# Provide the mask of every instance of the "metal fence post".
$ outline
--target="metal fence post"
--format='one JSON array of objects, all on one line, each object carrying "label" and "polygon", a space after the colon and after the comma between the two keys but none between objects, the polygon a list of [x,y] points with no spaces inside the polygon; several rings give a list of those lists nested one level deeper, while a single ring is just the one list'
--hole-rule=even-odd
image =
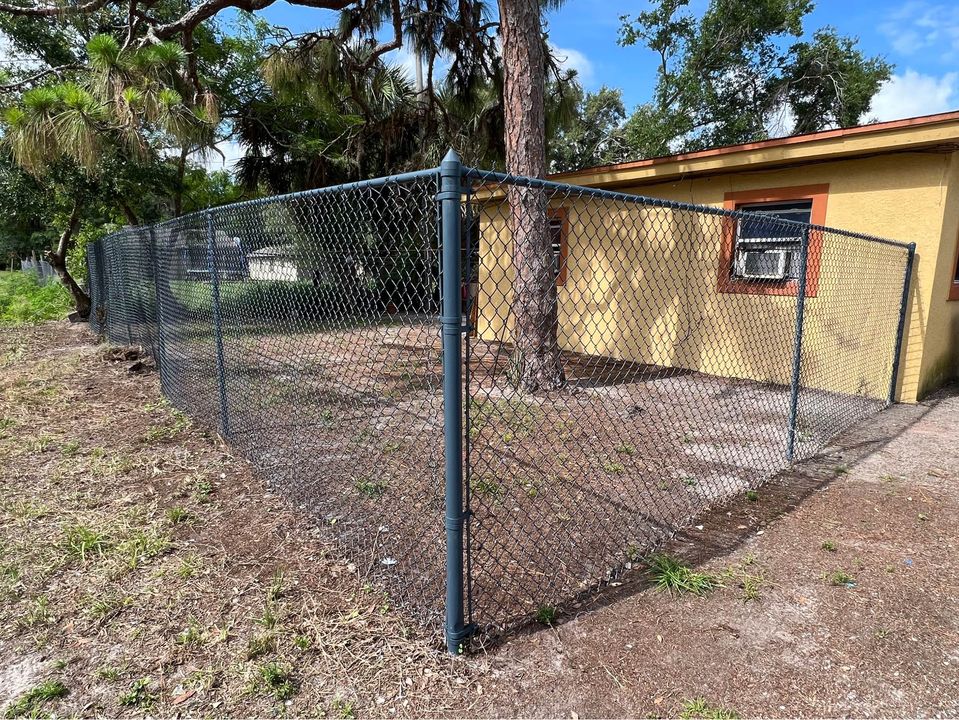
[{"label": "metal fence post", "polygon": [[911,283],[916,247],[914,242],[908,244],[908,254],[904,273],[903,286],[893,359],[889,392],[887,401],[890,405],[895,402],[895,398],[898,380],[906,319],[908,308]]},{"label": "metal fence post", "polygon": [[123,251],[120,257],[120,282],[119,286],[128,341],[128,345],[133,346],[133,337],[130,316],[132,310],[132,306],[127,292],[129,284],[126,271],[129,260],[125,246],[127,240],[126,233],[124,233],[123,240]]},{"label": "metal fence post", "polygon": [[157,337],[157,355],[155,359],[158,369],[162,390],[167,394],[168,385],[166,381],[166,360],[161,293],[160,287],[161,283],[159,273],[160,264],[158,260],[158,254],[159,250],[156,239],[155,226],[149,228],[150,247],[152,266],[153,283],[155,292],[155,318]]},{"label": "metal fence post", "polygon": [[449,652],[455,654],[461,652],[463,642],[473,631],[465,624],[464,609],[464,527],[467,516],[463,501],[463,434],[462,335],[463,328],[461,282],[461,219],[460,215],[462,168],[459,156],[451,149],[440,164],[440,191],[436,198],[441,204],[442,294],[441,316],[443,351],[444,436],[445,458],[445,523],[447,547],[446,590],[446,641]]},{"label": "metal fence post", "polygon": [[87,287],[90,300],[90,314],[88,318],[88,322],[94,332],[99,333],[97,321],[97,305],[99,302],[99,288],[95,286],[96,279],[94,274],[92,257],[95,252],[96,248],[95,243],[88,246],[86,250],[85,261],[87,273]]},{"label": "metal fence post", "polygon": [[220,430],[223,437],[228,438],[230,433],[229,414],[227,400],[224,356],[222,334],[222,325],[218,269],[212,213],[208,210],[205,214],[207,223],[207,267],[211,285],[211,299],[215,339],[216,357],[216,370],[219,396],[220,416]]},{"label": "metal fence post", "polygon": [[99,287],[99,313],[98,322],[99,332],[109,341],[111,312],[111,296],[106,264],[105,239],[96,241],[95,249],[98,272],[97,280]]},{"label": "metal fence post", "polygon": [[799,276],[797,283],[797,305],[795,329],[794,356],[793,355],[787,450],[787,460],[791,462],[794,458],[795,445],[797,432],[797,420],[804,321],[804,310],[806,295],[807,274],[810,230],[807,226],[802,232],[801,243]]}]

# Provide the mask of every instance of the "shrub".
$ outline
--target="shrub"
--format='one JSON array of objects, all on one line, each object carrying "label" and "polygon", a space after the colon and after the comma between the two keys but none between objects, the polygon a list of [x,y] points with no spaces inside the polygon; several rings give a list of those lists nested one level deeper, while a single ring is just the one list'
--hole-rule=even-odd
[{"label": "shrub", "polygon": [[34,324],[49,320],[63,318],[72,308],[72,301],[68,291],[59,282],[53,281],[41,286],[34,274],[17,271],[13,272],[0,272],[0,325],[13,325]]}]

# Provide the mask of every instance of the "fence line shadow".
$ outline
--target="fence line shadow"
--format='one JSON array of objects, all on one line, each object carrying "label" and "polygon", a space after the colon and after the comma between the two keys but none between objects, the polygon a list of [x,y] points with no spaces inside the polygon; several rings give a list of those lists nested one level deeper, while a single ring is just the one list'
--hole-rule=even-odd
[{"label": "fence line shadow", "polygon": [[[836,437],[820,452],[776,474],[765,483],[757,501],[746,503],[741,496],[708,510],[696,519],[696,523],[679,531],[656,551],[669,554],[694,567],[735,551],[759,530],[789,514],[812,494],[827,487],[841,474],[836,467],[851,468],[881,449],[922,420],[946,398],[959,395],[959,385],[954,384],[942,389],[922,402],[914,405],[897,404],[878,414],[863,419]],[[553,626],[559,626],[653,588],[654,584],[639,566],[614,579],[615,584],[607,582],[583,592],[565,608],[560,608]],[[488,653],[506,645],[515,639],[532,635],[550,628],[531,620],[512,627],[509,634],[483,637],[478,642]]]}]

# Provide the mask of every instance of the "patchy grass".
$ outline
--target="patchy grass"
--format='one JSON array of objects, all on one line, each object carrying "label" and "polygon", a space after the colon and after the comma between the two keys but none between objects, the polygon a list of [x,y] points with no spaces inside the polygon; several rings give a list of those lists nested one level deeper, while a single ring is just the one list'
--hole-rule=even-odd
[{"label": "patchy grass", "polygon": [[88,559],[94,556],[102,556],[111,546],[111,542],[107,536],[97,530],[81,525],[75,525],[65,530],[63,543],[68,553],[86,563]]},{"label": "patchy grass", "polygon": [[503,494],[503,488],[496,480],[486,475],[475,476],[471,479],[470,486],[471,491],[477,495],[493,500],[501,498]]},{"label": "patchy grass", "polygon": [[44,706],[50,702],[66,696],[68,692],[67,687],[61,682],[57,680],[48,680],[32,688],[9,707],[5,714],[5,718],[14,718],[26,716],[33,717],[39,717]]},{"label": "patchy grass", "polygon": [[278,701],[287,701],[296,694],[298,688],[291,665],[277,662],[270,662],[260,667],[259,673],[263,688]]},{"label": "patchy grass", "polygon": [[736,712],[722,707],[710,705],[704,698],[696,698],[684,702],[678,716],[684,720],[698,719],[715,720],[736,720],[740,717]]},{"label": "patchy grass", "polygon": [[131,683],[127,691],[119,695],[116,702],[122,707],[128,707],[146,709],[152,708],[156,702],[158,697],[155,693],[150,690],[151,679],[147,678],[140,678]]},{"label": "patchy grass", "polygon": [[367,591],[336,545],[321,534],[315,520],[266,490],[249,468],[203,428],[184,422],[158,394],[156,373],[133,375],[118,371],[111,354],[77,341],[84,329],[64,324],[0,333],[0,357],[17,359],[0,367],[0,664],[10,667],[40,653],[71,662],[59,671],[70,695],[24,711],[28,714],[89,715],[276,716],[279,703],[289,716],[425,715],[440,706],[467,709],[474,698],[468,665],[454,666],[434,647],[434,635],[412,624],[374,584]]},{"label": "patchy grass", "polygon": [[376,479],[372,478],[359,478],[354,481],[354,486],[359,493],[370,499],[379,499],[385,494],[388,488],[388,484],[386,480],[381,478]]},{"label": "patchy grass", "polygon": [[650,557],[647,561],[648,572],[656,587],[661,590],[676,594],[691,594],[699,596],[704,596],[721,587],[722,583],[718,576],[710,573],[695,571],[674,557],[664,554],[657,554]]}]

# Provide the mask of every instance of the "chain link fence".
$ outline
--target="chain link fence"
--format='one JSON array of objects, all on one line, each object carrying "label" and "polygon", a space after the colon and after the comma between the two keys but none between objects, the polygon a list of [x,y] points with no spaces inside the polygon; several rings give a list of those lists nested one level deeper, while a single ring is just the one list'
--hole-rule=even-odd
[{"label": "chain link fence", "polygon": [[93,328],[113,343],[140,345],[156,359],[164,392],[176,407],[213,426],[252,461],[266,480],[308,511],[340,542],[358,572],[430,628],[446,624],[447,644],[455,651],[476,627],[499,632],[609,582],[707,509],[734,501],[791,463],[817,453],[838,431],[890,403],[895,385],[913,247],[789,220],[790,208],[736,213],[462,168],[452,155],[437,169],[227,206],[108,236],[88,249]]}]

